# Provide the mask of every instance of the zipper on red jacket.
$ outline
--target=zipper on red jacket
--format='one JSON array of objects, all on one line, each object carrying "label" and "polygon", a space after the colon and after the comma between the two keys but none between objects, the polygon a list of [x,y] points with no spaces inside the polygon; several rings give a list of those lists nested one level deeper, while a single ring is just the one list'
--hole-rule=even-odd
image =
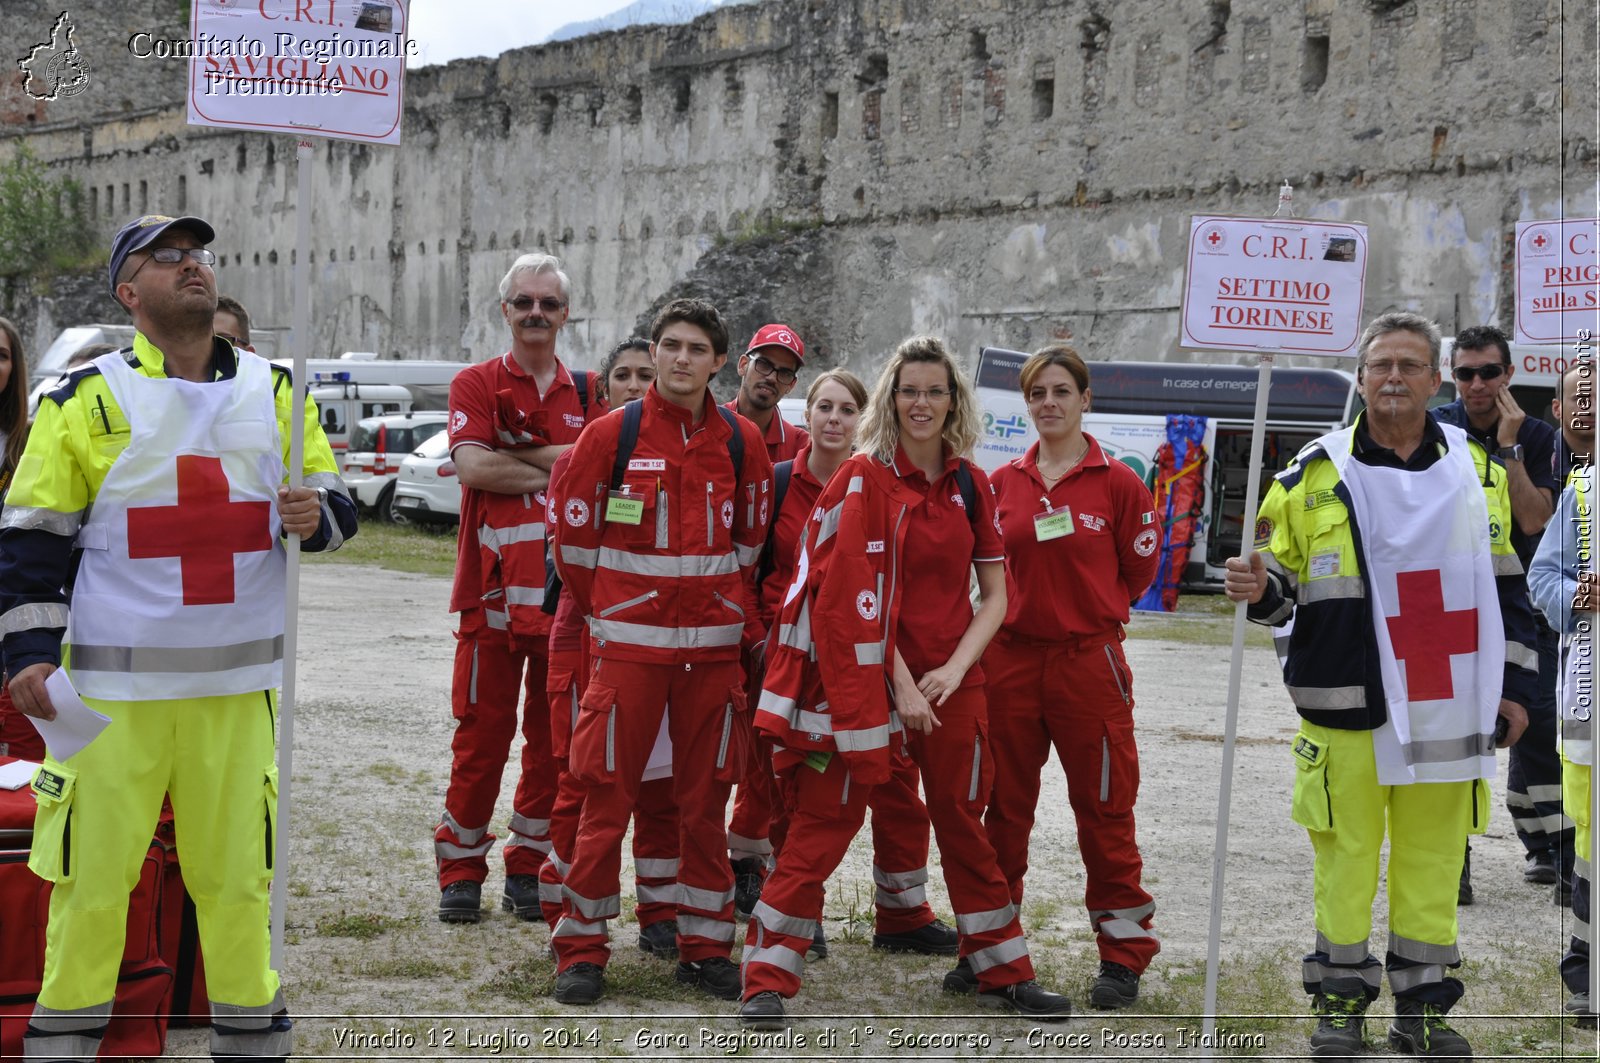
[{"label": "zipper on red jacket", "polygon": [[715,544],[714,535],[714,484],[710,481],[706,482],[707,546],[712,548]]}]

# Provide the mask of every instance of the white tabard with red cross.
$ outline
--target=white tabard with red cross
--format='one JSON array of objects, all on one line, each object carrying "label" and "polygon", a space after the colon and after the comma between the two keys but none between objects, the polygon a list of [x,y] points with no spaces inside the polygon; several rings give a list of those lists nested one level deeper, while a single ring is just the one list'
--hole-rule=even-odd
[{"label": "white tabard with red cross", "polygon": [[130,427],[130,440],[97,492],[78,538],[83,551],[67,626],[68,668],[77,690],[92,697],[117,700],[171,699],[245,693],[280,685],[284,625],[285,555],[279,539],[276,491],[284,475],[270,369],[263,359],[241,351],[235,378],[204,383],[141,376],[114,353],[95,361]]},{"label": "white tabard with red cross", "polygon": [[1373,736],[1380,785],[1471,780],[1495,776],[1493,733],[1503,682],[1505,642],[1492,560],[1487,502],[1464,431],[1442,424],[1449,452],[1423,472],[1366,465],[1351,457],[1352,428],[1324,437],[1324,444],[1348,489],[1363,550],[1368,596],[1373,612],[1388,718]]}]

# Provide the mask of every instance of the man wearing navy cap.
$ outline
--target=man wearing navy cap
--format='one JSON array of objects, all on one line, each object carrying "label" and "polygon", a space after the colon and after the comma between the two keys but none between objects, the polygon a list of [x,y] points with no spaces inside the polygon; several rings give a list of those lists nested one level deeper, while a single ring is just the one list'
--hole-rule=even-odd
[{"label": "man wearing navy cap", "polygon": [[[44,979],[23,1043],[29,1060],[94,1060],[112,1010],[130,897],[165,795],[170,795],[184,852],[185,881],[196,905],[211,1006],[213,1056],[284,1060],[290,1052],[290,1021],[270,959],[269,906],[277,786],[274,747],[284,625],[284,533],[298,533],[306,550],[332,550],[355,532],[355,515],[310,398],[296,411],[286,372],[215,337],[214,229],[200,218],[147,215],[125,225],[113,238],[108,273],[109,288],[137,326],[132,348],[102,356],[43,398],[0,523],[0,623],[12,697],[20,712],[45,720],[57,715],[45,680],[63,668],[83,700],[113,721],[90,745],[62,761],[49,756],[32,783],[38,806],[29,867],[52,884]],[[295,415],[305,427],[304,488],[285,487],[290,431]],[[62,591],[77,564],[71,608]]]}]

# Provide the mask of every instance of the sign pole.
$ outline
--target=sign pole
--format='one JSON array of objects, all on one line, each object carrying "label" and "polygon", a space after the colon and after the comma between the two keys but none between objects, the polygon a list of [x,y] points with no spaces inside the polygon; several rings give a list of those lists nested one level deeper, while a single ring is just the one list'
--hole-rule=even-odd
[{"label": "sign pole", "polygon": [[[1215,1035],[1222,913],[1231,795],[1242,673],[1247,604],[1241,601],[1236,606],[1232,637],[1232,647],[1212,872],[1201,1057],[1211,1059]],[[1264,446],[1264,432],[1271,372],[1276,354],[1273,350],[1261,350],[1258,355],[1258,376],[1241,538],[1241,556],[1248,558],[1253,547],[1253,531],[1256,520]]]},{"label": "sign pole", "polygon": [[[277,971],[282,969],[289,869],[288,848],[292,803],[293,723],[296,689],[298,599],[301,537],[289,534],[286,544],[287,561],[282,693],[279,705],[278,799],[271,898],[271,965]],[[307,385],[306,363],[310,334],[309,277],[312,142],[302,138],[297,145],[296,253],[293,274],[293,355],[289,473],[290,489],[301,488],[303,482],[304,418]]]}]

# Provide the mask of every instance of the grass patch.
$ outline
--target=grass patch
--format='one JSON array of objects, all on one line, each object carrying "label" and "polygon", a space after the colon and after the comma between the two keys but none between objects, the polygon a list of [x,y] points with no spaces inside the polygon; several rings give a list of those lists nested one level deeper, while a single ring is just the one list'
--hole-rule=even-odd
[{"label": "grass patch", "polygon": [[367,766],[367,773],[391,785],[403,783],[410,775],[409,771],[400,765],[389,762],[380,762]]},{"label": "grass patch", "polygon": [[422,527],[383,524],[369,518],[362,523],[357,536],[332,553],[310,553],[303,555],[308,564],[332,562],[372,565],[397,571],[427,575],[450,576],[454,572],[457,542],[453,527],[438,532]]},{"label": "grass patch", "polygon": [[322,936],[354,938],[360,940],[371,940],[397,925],[400,921],[375,913],[342,913],[337,916],[331,916],[318,919],[316,925],[317,933]]},{"label": "grass patch", "polygon": [[383,956],[369,961],[355,963],[349,973],[357,976],[382,979],[409,979],[414,980],[437,979],[453,979],[459,976],[460,970],[458,966],[449,965],[424,956],[399,956]]}]

